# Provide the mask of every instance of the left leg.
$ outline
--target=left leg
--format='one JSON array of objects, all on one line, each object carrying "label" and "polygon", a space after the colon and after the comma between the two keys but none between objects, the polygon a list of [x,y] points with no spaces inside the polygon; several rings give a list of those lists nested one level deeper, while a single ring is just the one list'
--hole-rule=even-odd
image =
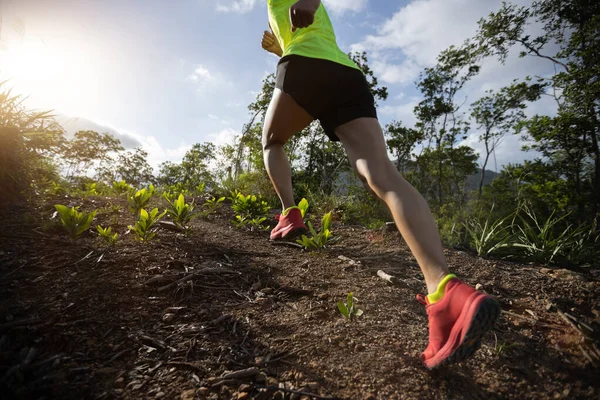
[{"label": "left leg", "polygon": [[345,148],[352,165],[360,177],[388,206],[401,233],[418,262],[423,273],[429,292],[434,294],[439,283],[449,273],[446,264],[438,231],[426,201],[410,183],[406,181],[396,169],[388,157],[383,134],[378,121],[374,118],[360,118],[339,126],[335,132]]},{"label": "left leg", "polygon": [[440,238],[435,223],[425,199],[402,177],[388,157],[381,127],[376,118],[358,118],[339,126],[335,132],[344,146],[354,168],[373,190],[388,206],[401,233],[417,260],[424,275],[429,294],[427,297],[420,295],[416,298],[426,306],[429,317],[429,345],[420,357],[428,368],[434,368],[447,363],[459,362],[472,355],[480,345],[482,336],[492,328],[500,312],[499,305],[491,296],[481,293],[449,274],[444,257]]}]

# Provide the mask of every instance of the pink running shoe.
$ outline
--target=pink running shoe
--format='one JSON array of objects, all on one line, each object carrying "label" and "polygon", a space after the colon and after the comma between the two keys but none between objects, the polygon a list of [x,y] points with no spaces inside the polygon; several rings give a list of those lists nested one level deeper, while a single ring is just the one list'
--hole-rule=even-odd
[{"label": "pink running shoe", "polygon": [[428,370],[448,364],[461,362],[475,353],[480,346],[482,337],[485,333],[492,329],[500,313],[500,306],[493,297],[477,291],[457,278],[452,278],[446,285],[443,298],[431,305],[425,295],[417,295],[417,300],[425,305],[429,320],[429,344],[420,357]]},{"label": "pink running shoe", "polygon": [[307,232],[307,228],[302,219],[301,212],[298,208],[293,208],[288,210],[287,215],[282,213],[279,217],[279,221],[276,227],[271,231],[270,240],[292,239]]}]

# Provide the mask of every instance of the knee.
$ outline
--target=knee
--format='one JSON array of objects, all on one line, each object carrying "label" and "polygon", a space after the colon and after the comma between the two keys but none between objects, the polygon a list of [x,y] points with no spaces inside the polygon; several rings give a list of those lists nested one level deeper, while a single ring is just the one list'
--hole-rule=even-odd
[{"label": "knee", "polygon": [[395,168],[392,163],[385,160],[383,160],[372,165],[368,165],[362,172],[363,177],[361,179],[365,183],[366,183],[371,190],[379,196],[384,193],[390,191],[393,187],[396,180],[402,179],[400,173]]},{"label": "knee", "polygon": [[266,126],[264,127],[263,127],[261,143],[262,143],[262,147],[263,151],[267,150],[272,147],[275,146],[283,146],[285,143],[278,139],[276,135]]}]

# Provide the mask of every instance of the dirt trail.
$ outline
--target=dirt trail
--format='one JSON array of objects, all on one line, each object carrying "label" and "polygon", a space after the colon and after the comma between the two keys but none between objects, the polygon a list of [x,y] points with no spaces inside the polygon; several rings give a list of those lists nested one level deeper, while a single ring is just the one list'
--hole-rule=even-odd
[{"label": "dirt trail", "polygon": [[[328,250],[312,254],[295,247],[268,243],[268,233],[239,231],[228,223],[226,213],[209,220],[196,220],[193,231],[187,235],[162,229],[153,243],[143,246],[127,235],[115,248],[105,249],[90,235],[75,242],[24,224],[19,212],[4,213],[0,242],[0,397],[10,399],[129,399],[154,398],[177,399],[382,399],[599,398],[600,389],[594,365],[600,330],[600,270],[588,269],[575,272],[483,259],[452,250],[446,251],[451,270],[470,283],[497,297],[504,312],[495,331],[487,335],[479,352],[469,362],[432,372],[423,369],[418,356],[428,343],[425,309],[413,297],[424,289],[418,266],[396,232],[386,233],[334,224],[334,232],[343,238]],[[344,321],[335,305],[352,290],[364,314],[352,323]],[[98,221],[104,225],[117,224],[117,231],[124,232],[131,219],[124,210],[119,215],[99,214]],[[380,268],[397,279],[395,286],[376,276]],[[52,202],[35,211],[48,218]],[[106,199],[94,199],[94,207],[106,206]]]}]

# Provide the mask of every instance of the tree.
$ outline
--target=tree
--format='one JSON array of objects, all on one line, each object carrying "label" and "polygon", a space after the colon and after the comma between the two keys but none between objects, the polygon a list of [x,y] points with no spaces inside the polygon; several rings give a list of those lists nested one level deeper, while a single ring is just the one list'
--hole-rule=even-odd
[{"label": "tree", "polygon": [[[457,94],[471,78],[479,73],[477,48],[474,44],[467,42],[459,48],[453,46],[441,53],[438,57],[438,63],[433,68],[426,68],[417,85],[424,98],[415,108],[415,113],[418,119],[417,128],[428,143],[428,147],[433,146],[433,150],[429,150],[426,154],[418,159],[422,162],[435,163],[437,168],[434,174],[436,187],[434,199],[439,206],[443,205],[445,193],[453,193],[443,189],[447,181],[452,182],[458,199],[462,199],[465,195],[461,192],[461,183],[466,179],[466,175],[462,175],[463,169],[457,168],[458,164],[462,164],[464,160],[454,158],[459,156],[468,154],[467,148],[456,152],[454,147],[458,138],[465,138],[470,126],[460,112],[461,105],[456,104],[456,98]],[[429,165],[420,169],[421,171],[430,170]],[[452,168],[446,168],[445,163],[449,163]]]},{"label": "tree", "polygon": [[184,182],[183,176],[184,176],[183,170],[180,164],[174,163],[170,161],[166,161],[159,165],[159,172],[157,178],[157,183],[162,186],[170,186],[175,185],[180,182]]},{"label": "tree", "polygon": [[105,166],[98,174],[99,178],[110,183],[114,181],[118,181],[123,180],[135,187],[140,187],[154,182],[154,178],[152,169],[147,160],[148,153],[141,148],[123,151],[118,154],[113,165]]},{"label": "tree", "polygon": [[389,149],[396,157],[396,164],[398,171],[403,173],[407,163],[410,159],[414,147],[422,142],[423,138],[422,132],[415,129],[403,126],[401,121],[393,121],[385,127],[385,134],[388,138],[386,142]]},{"label": "tree", "polygon": [[214,180],[212,173],[210,171],[209,165],[215,158],[216,152],[216,148],[214,144],[210,142],[206,142],[201,144],[199,143],[193,145],[191,149],[187,151],[181,163],[182,174],[183,182],[187,185],[189,190],[193,190],[198,185],[202,183],[209,185],[213,184]]},{"label": "tree", "polygon": [[106,133],[100,134],[94,131],[88,130],[76,132],[73,139],[67,142],[65,149],[62,155],[67,167],[66,175],[69,180],[79,176],[84,176],[92,172],[92,168],[98,171],[105,169],[107,164],[112,164],[114,161],[113,156],[124,150],[119,140],[110,134]]},{"label": "tree", "polygon": [[[499,11],[480,21],[476,39],[484,56],[495,56],[504,61],[514,45],[520,47],[520,56],[535,56],[546,60],[554,65],[558,71],[549,79],[552,93],[557,105],[557,116],[536,116],[523,125],[527,137],[535,142],[527,148],[540,151],[548,157],[548,164],[560,169],[560,173],[573,180],[579,217],[583,217],[588,206],[580,201],[589,195],[590,210],[595,214],[600,211],[600,150],[598,136],[600,132],[599,116],[600,112],[600,4],[594,1],[582,0],[544,0],[533,3],[530,7],[519,7],[505,3]],[[526,25],[536,21],[544,27],[541,35],[533,37],[526,32]],[[553,42],[560,49],[552,54],[548,48]],[[586,180],[592,184],[586,185]]]},{"label": "tree", "polygon": [[477,123],[479,128],[482,132],[479,138],[484,143],[486,152],[481,170],[481,175],[479,184],[478,195],[481,198],[486,168],[490,157],[507,133],[511,130],[517,129],[519,122],[525,119],[525,115],[523,111],[526,107],[525,101],[534,101],[539,99],[545,85],[537,83],[529,86],[529,80],[525,82],[518,82],[515,80],[512,85],[503,88],[497,93],[492,90],[486,91],[487,95],[478,100],[471,105],[471,116]]}]

